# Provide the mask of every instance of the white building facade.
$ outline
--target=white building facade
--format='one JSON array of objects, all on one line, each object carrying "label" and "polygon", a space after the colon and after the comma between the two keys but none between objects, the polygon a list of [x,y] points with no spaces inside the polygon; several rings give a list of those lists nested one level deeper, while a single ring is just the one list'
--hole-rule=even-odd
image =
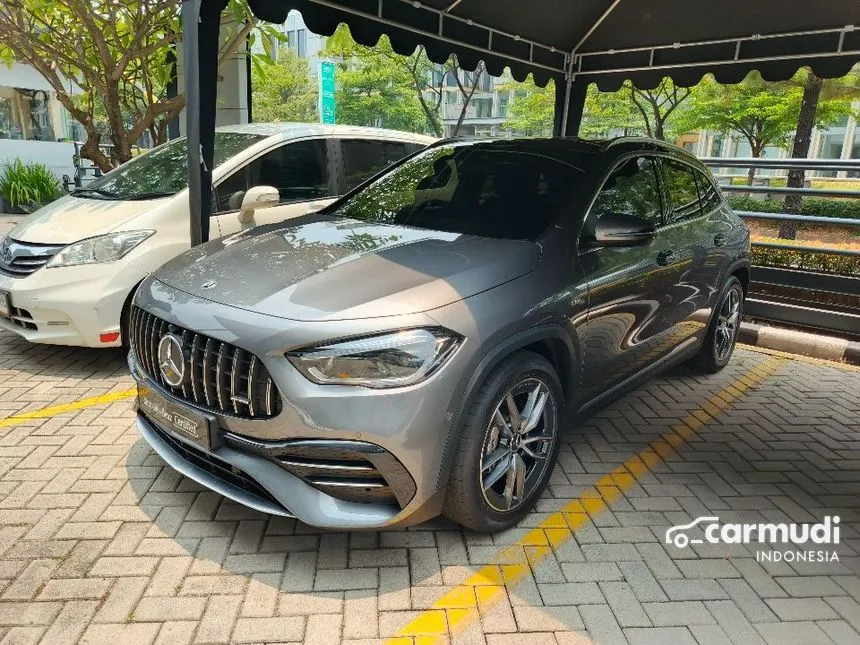
[{"label": "white building facade", "polygon": [[[27,65],[15,62],[10,66],[0,64],[0,166],[17,159],[27,162],[44,163],[60,180],[64,174],[71,176],[74,174],[74,140],[79,134],[79,127],[58,100],[55,92],[47,81],[33,68]],[[70,92],[75,94],[76,88],[70,85]]]},{"label": "white building facade", "polygon": [[[854,114],[844,117],[838,122],[826,128],[814,128],[812,135],[809,153],[809,158],[816,159],[848,160],[860,160],[860,129]],[[716,157],[739,158],[750,157],[750,147],[747,141],[739,135],[705,131],[681,137],[677,143],[699,157]],[[860,171],[807,171],[808,176],[844,178],[860,178]],[[774,146],[765,148],[764,158],[781,159],[790,157],[790,149]],[[756,173],[762,177],[786,175],[786,171],[778,170],[760,169]],[[746,169],[723,169],[728,174],[746,174]],[[860,112],[860,100],[852,106],[855,114]]]}]

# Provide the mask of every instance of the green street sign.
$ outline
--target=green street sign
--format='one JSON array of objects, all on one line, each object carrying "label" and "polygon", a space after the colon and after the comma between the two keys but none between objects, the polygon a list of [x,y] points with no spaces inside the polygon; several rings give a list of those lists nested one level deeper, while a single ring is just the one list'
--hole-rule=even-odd
[{"label": "green street sign", "polygon": [[324,124],[334,124],[336,121],[335,78],[335,63],[328,61],[320,61],[319,66],[319,108],[320,122]]}]

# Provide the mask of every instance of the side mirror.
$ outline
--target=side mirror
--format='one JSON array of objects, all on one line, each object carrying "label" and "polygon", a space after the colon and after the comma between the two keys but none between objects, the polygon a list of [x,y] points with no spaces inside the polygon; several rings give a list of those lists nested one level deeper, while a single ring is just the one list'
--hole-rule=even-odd
[{"label": "side mirror", "polygon": [[253,219],[254,212],[259,209],[273,207],[279,205],[280,197],[278,190],[271,186],[256,186],[249,189],[244,193],[239,211],[239,217],[240,221],[249,221]]},{"label": "side mirror", "polygon": [[656,232],[654,226],[645,220],[636,216],[622,213],[607,213],[600,218],[595,226],[592,246],[613,247],[622,247],[643,246],[649,244],[653,239]]}]

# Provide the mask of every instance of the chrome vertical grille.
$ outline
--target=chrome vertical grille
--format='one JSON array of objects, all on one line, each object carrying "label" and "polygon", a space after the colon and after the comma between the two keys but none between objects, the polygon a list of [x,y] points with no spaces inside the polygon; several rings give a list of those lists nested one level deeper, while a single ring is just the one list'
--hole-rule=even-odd
[{"label": "chrome vertical grille", "polygon": [[[254,355],[238,347],[169,323],[135,306],[132,308],[130,321],[132,350],[143,370],[156,382],[177,397],[214,412],[246,418],[272,418],[281,412],[282,403],[272,378],[261,361]],[[172,388],[163,378],[158,362],[158,344],[168,331],[181,339],[186,377],[181,385]]]}]

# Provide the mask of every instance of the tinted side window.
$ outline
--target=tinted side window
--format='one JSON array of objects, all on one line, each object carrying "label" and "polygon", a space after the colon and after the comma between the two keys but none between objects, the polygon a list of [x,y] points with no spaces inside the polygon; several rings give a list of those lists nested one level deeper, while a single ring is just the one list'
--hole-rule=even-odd
[{"label": "tinted side window", "polygon": [[236,172],[217,186],[217,212],[238,210],[247,187],[265,185],[272,186],[279,190],[281,203],[286,203],[324,198],[332,195],[329,185],[327,147],[325,139],[292,142],[267,153]]},{"label": "tinted side window", "polygon": [[670,222],[697,216],[701,213],[696,183],[695,172],[691,167],[668,159],[663,159],[663,176],[665,181],[670,203]]},{"label": "tinted side window", "polygon": [[696,171],[696,176],[698,184],[698,191],[701,197],[701,203],[703,212],[707,213],[717,208],[721,203],[722,199],[713,182],[706,174],[700,171]]},{"label": "tinted side window", "polygon": [[346,139],[342,142],[342,151],[346,189],[350,190],[372,176],[383,170],[389,165],[406,156],[406,145],[401,142],[396,142],[352,139]]},{"label": "tinted side window", "polygon": [[605,181],[598,194],[592,208],[594,215],[591,219],[594,224],[603,215],[609,213],[620,213],[639,217],[651,223],[655,228],[661,225],[662,209],[656,164],[653,159],[646,157],[638,157],[627,160],[615,169]]},{"label": "tinted side window", "polygon": [[248,188],[248,181],[249,169],[247,166],[240,169],[223,181],[216,187],[215,194],[215,204],[212,213],[216,213],[239,210],[245,192]]}]

